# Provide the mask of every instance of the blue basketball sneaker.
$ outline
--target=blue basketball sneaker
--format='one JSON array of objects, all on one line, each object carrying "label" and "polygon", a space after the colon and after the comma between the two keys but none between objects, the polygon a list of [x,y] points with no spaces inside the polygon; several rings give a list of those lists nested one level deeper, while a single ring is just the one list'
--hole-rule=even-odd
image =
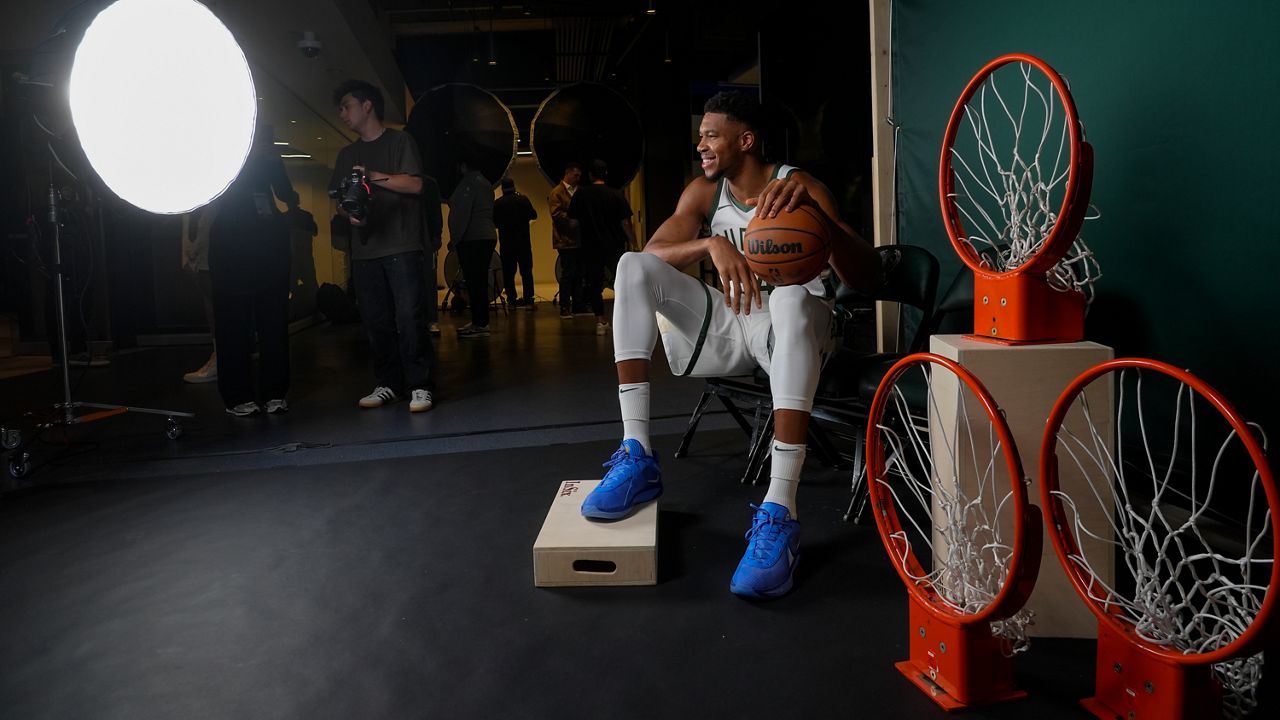
[{"label": "blue basketball sneaker", "polygon": [[746,597],[761,598],[778,597],[790,591],[793,584],[793,574],[799,559],[799,542],[800,526],[798,521],[791,519],[789,511],[785,506],[766,501],[759,506],[751,505],[755,512],[751,529],[747,532],[748,546],[732,578],[730,588],[732,593]]},{"label": "blue basketball sneaker", "polygon": [[660,465],[656,453],[651,456],[646,455],[643,446],[635,440],[626,439],[603,467],[610,468],[604,478],[584,500],[581,506],[582,515],[589,518],[612,520],[626,517],[639,505],[657,498],[663,493]]}]

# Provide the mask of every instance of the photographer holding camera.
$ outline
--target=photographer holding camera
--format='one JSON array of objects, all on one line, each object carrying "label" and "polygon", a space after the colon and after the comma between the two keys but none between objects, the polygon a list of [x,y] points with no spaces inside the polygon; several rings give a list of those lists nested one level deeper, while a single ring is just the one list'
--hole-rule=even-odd
[{"label": "photographer holding camera", "polygon": [[340,119],[360,137],[339,151],[329,186],[330,195],[339,199],[338,213],[348,219],[351,229],[352,280],[359,309],[373,353],[377,387],[358,402],[361,408],[378,408],[409,393],[411,413],[431,410],[434,350],[422,323],[424,282],[423,215],[420,202],[422,169],[418,148],[409,134],[382,126],[384,102],[380,89],[366,82],[350,79],[333,92]]}]

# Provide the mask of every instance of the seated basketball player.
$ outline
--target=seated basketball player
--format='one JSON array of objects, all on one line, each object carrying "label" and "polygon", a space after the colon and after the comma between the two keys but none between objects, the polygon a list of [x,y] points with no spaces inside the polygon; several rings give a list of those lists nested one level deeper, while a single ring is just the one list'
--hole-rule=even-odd
[{"label": "seated basketball player", "polygon": [[[704,176],[693,180],[682,194],[675,213],[658,228],[641,253],[626,253],[619,262],[615,281],[614,340],[624,438],[601,484],[582,502],[582,515],[595,519],[619,519],[662,494],[661,470],[648,433],[650,360],[660,331],[672,371],[678,375],[713,376],[749,374],[759,365],[770,374],[775,428],[768,492],[754,511],[746,552],[731,580],[731,592],[750,597],[774,597],[789,592],[800,548],[795,495],[806,452],[807,429],[820,366],[820,354],[829,335],[833,292],[820,277],[802,286],[762,288],[740,251],[745,228],[756,212],[771,218],[803,204],[819,208],[832,223],[830,264],[841,281],[855,289],[870,290],[879,273],[877,253],[840,220],[830,191],[813,177],[790,166],[766,162],[761,147],[762,112],[756,100],[739,93],[719,93],[706,103],[697,146]],[[679,270],[710,257],[725,291],[718,291]],[[698,238],[700,225],[709,219],[712,237]]]}]

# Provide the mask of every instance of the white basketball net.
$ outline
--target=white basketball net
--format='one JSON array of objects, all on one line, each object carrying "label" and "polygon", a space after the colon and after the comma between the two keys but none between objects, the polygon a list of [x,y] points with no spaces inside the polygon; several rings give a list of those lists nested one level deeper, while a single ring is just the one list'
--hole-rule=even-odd
[{"label": "white basketball net", "polygon": [[[998,436],[985,411],[966,385],[944,368],[933,378],[929,362],[907,370],[894,385],[879,428],[886,458],[884,475],[875,480],[892,498],[903,529],[892,535],[892,559],[916,584],[932,587],[942,602],[960,614],[975,614],[987,608],[1004,586],[1013,554],[1014,530],[1011,487]],[[1012,617],[992,622],[992,633],[1006,641],[1006,653],[1010,655],[1028,648],[1027,628],[1032,624],[1032,612],[1024,608]],[[903,388],[917,382],[927,389],[927,408],[907,398],[912,391]],[[908,553],[914,555],[921,568],[934,568],[919,575],[907,564]],[[947,394],[943,400],[935,395],[935,391]]]},{"label": "white basketball net", "polygon": [[[1077,399],[1058,435],[1059,474],[1086,478],[1089,490],[1057,491],[1081,551],[1068,559],[1088,580],[1088,599],[1110,613],[1118,611],[1142,639],[1189,654],[1205,654],[1230,644],[1244,633],[1261,608],[1273,564],[1271,515],[1256,467],[1249,461],[1239,437],[1213,406],[1199,418],[1196,406],[1206,404],[1193,389],[1164,374],[1147,374],[1149,384],[1160,383],[1153,397],[1174,398],[1171,408],[1143,395],[1144,372],[1130,368],[1111,375],[1117,383],[1114,454],[1108,432],[1112,418],[1092,415],[1086,390]],[[1256,705],[1255,691],[1261,676],[1263,657],[1259,654],[1213,665],[1224,688],[1224,711],[1231,717],[1242,717]],[[1224,495],[1247,488],[1247,512],[1223,504]],[[1113,557],[1118,561],[1114,581],[1104,577]]]},{"label": "white basketball net", "polygon": [[[1050,79],[1029,63],[1014,61],[989,74],[964,108],[964,121],[951,148],[955,206],[965,219],[966,241],[993,271],[1006,272],[1024,264],[1041,249],[1056,224],[1065,193],[1070,163],[1069,126],[1058,95]],[[1094,285],[1101,276],[1100,266],[1081,236],[1077,236],[1067,254],[1045,275],[1051,286],[1062,291],[1078,290],[1091,303]],[[997,86],[997,75],[1006,85],[1019,84],[1022,91],[1013,91],[1009,102]],[[1085,219],[1090,221],[1101,216],[1091,204]]]}]

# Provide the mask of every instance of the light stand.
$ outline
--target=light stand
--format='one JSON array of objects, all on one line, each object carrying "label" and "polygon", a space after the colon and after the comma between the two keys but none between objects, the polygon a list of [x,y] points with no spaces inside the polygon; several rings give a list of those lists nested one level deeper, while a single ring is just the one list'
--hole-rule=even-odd
[{"label": "light stand", "polygon": [[[63,394],[62,402],[54,404],[54,418],[35,423],[35,431],[24,438],[20,430],[0,427],[0,441],[5,449],[12,450],[6,466],[10,475],[15,480],[25,477],[31,470],[30,447],[47,431],[56,427],[66,427],[98,421],[128,412],[132,412],[165,416],[167,421],[165,434],[171,441],[182,437],[183,429],[178,418],[194,418],[193,413],[73,400],[70,381],[64,288],[65,269],[62,262],[61,245],[61,233],[62,221],[59,202],[61,197],[51,178],[48,194],[49,209],[48,218],[53,227],[53,277],[56,296],[57,324]],[[80,407],[96,410],[82,415],[78,414]]]}]

